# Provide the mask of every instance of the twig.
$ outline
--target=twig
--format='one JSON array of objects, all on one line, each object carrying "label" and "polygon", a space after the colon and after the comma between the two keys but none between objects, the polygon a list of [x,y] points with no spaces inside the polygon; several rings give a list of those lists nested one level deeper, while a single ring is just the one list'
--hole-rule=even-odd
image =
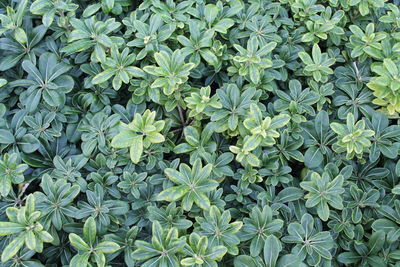
[{"label": "twig", "polygon": [[183,111],[182,109],[178,104],[177,108],[178,106],[178,110],[181,122],[183,123],[183,126],[186,126],[186,122],[185,121]]}]

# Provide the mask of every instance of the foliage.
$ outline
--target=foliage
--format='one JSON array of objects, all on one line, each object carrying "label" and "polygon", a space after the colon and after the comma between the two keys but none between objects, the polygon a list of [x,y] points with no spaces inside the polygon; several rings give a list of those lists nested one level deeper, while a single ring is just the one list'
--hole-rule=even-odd
[{"label": "foliage", "polygon": [[64,266],[193,267],[212,266],[257,267],[400,266],[400,0],[165,0],[0,0],[0,240],[1,266]]}]

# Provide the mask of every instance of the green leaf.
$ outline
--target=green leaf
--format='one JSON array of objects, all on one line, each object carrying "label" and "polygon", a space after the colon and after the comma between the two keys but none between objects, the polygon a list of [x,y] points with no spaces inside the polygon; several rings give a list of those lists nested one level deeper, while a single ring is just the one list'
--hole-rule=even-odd
[{"label": "green leaf", "polygon": [[89,245],[87,244],[86,243],[82,238],[77,235],[73,233],[70,233],[69,236],[69,240],[72,246],[78,250],[83,251],[89,251],[90,249]]},{"label": "green leaf", "polygon": [[279,254],[282,249],[281,243],[280,242],[278,238],[273,235],[269,235],[266,239],[265,241],[264,250],[264,261],[267,267],[275,267]]},{"label": "green leaf", "polygon": [[100,253],[113,253],[120,249],[120,246],[114,242],[106,241],[104,241],[96,245],[95,250]]},{"label": "green leaf", "polygon": [[86,221],[83,228],[83,231],[85,239],[86,240],[88,241],[89,245],[93,245],[95,241],[96,235],[97,234],[96,223],[93,217],[89,217]]},{"label": "green leaf", "polygon": [[140,161],[143,150],[143,138],[140,136],[141,137],[132,139],[131,145],[130,148],[130,159],[131,159],[133,163],[137,163]]},{"label": "green leaf", "polygon": [[26,234],[25,233],[21,233],[8,244],[4,249],[2,253],[1,258],[2,262],[6,262],[7,261],[17,254],[18,252],[22,247],[25,241]]}]

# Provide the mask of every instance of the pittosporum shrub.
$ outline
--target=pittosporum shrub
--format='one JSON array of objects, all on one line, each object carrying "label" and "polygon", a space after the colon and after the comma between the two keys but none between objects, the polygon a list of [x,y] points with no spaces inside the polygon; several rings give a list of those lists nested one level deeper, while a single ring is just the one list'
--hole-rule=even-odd
[{"label": "pittosporum shrub", "polygon": [[153,267],[203,266],[266,267],[347,266],[400,267],[400,0],[145,0],[0,0],[0,236],[1,266],[14,267],[66,266],[77,267],[134,266]]}]

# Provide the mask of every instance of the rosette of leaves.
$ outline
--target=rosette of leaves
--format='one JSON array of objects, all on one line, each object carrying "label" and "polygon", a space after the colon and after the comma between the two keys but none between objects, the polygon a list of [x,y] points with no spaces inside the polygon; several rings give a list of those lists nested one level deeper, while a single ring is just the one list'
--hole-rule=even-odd
[{"label": "rosette of leaves", "polygon": [[329,148],[335,142],[335,133],[330,129],[329,122],[329,116],[327,112],[322,109],[317,115],[313,121],[309,121],[303,124],[303,130],[302,135],[304,138],[304,145],[307,149],[304,155],[304,162],[307,167],[312,169],[317,167],[321,165],[324,160],[324,156],[328,156],[333,151]]},{"label": "rosette of leaves", "polygon": [[259,166],[261,162],[258,156],[260,151],[260,149],[254,150],[254,148],[250,146],[244,146],[244,143],[249,141],[248,140],[252,137],[250,136],[246,136],[242,139],[239,139],[236,145],[234,147],[233,145],[229,146],[229,150],[233,153],[236,154],[236,158],[235,156],[236,161],[240,162],[242,166],[247,167],[257,167]]},{"label": "rosette of leaves", "polygon": [[179,86],[183,85],[188,79],[189,73],[190,75],[190,70],[194,67],[194,63],[185,63],[185,58],[181,50],[178,49],[173,52],[169,53],[165,51],[161,51],[154,54],[154,58],[158,66],[148,65],[143,68],[144,71],[156,77],[158,77],[154,81],[150,86],[153,88],[162,88],[164,94],[168,96],[172,94],[178,90]]},{"label": "rosette of leaves", "polygon": [[355,119],[359,119],[361,115],[367,116],[375,111],[372,108],[371,102],[373,98],[371,90],[361,85],[360,86],[354,85],[346,85],[342,84],[344,85],[339,85],[340,90],[341,89],[333,99],[333,105],[340,108],[337,110],[338,116],[341,120],[346,120],[347,114],[352,113]]},{"label": "rosette of leaves", "polygon": [[[292,168],[285,164],[283,164],[278,161],[273,161],[267,165],[266,168],[263,168],[259,170],[259,174],[262,178],[260,180],[264,180],[265,185],[269,185],[276,186],[279,184],[287,184],[293,180],[293,176],[291,175],[292,169]],[[252,182],[251,179],[250,182]]]},{"label": "rosette of leaves", "polygon": [[344,35],[344,31],[342,27],[338,26],[338,25],[345,14],[344,10],[337,10],[334,14],[332,9],[329,5],[321,14],[317,14],[309,18],[306,22],[306,27],[308,32],[302,36],[302,42],[309,42],[318,43],[319,40],[325,40],[329,39],[338,46],[340,42],[341,35]]},{"label": "rosette of leaves", "polygon": [[61,137],[62,125],[56,118],[56,114],[53,112],[49,112],[45,110],[34,113],[36,116],[24,116],[24,122],[28,125],[30,129],[29,133],[33,134],[36,138],[40,139],[44,139],[50,141],[54,141],[54,138]]},{"label": "rosette of leaves", "polygon": [[130,153],[130,158],[133,163],[137,163],[140,161],[144,148],[148,148],[152,144],[164,142],[165,138],[160,132],[164,128],[165,122],[164,120],[155,121],[156,113],[155,111],[146,110],[143,114],[135,113],[133,121],[127,124],[123,122],[120,122],[120,132],[113,138],[111,142],[111,146],[115,148],[124,148],[129,147]]},{"label": "rosette of leaves", "polygon": [[267,240],[270,235],[280,235],[279,231],[283,227],[284,221],[280,219],[274,219],[274,214],[272,209],[267,204],[261,209],[257,206],[251,210],[248,218],[243,219],[244,226],[239,234],[241,241],[250,241],[250,255],[254,257],[258,256],[263,251],[265,244]]},{"label": "rosette of leaves", "polygon": [[356,25],[350,25],[349,28],[353,35],[350,36],[350,42],[346,45],[352,49],[351,54],[352,58],[358,58],[362,62],[366,60],[369,57],[380,59],[380,52],[382,49],[381,41],[385,39],[388,36],[384,33],[375,33],[375,26],[373,23],[369,23],[366,27],[364,32],[361,28]]},{"label": "rosette of leaves", "polygon": [[137,174],[136,172],[132,173],[128,172],[129,171],[124,171],[121,178],[121,183],[120,181],[117,185],[119,189],[120,187],[124,192],[132,194],[135,198],[139,198],[140,196],[140,192],[138,191],[142,188],[146,188],[147,184],[144,180],[147,178],[147,174],[148,173],[144,172]]},{"label": "rosette of leaves", "polygon": [[188,23],[189,27],[189,31],[190,37],[188,38],[182,35],[177,36],[177,39],[183,47],[181,51],[182,52],[182,56],[186,57],[190,56],[189,58],[189,62],[194,63],[195,67],[199,65],[202,58],[206,63],[215,66],[219,63],[220,66],[222,64],[218,62],[218,59],[211,49],[214,35],[214,30],[204,30],[205,25],[197,23],[195,20],[190,20]]},{"label": "rosette of leaves", "polygon": [[161,49],[166,47],[163,42],[167,40],[171,36],[175,29],[174,25],[170,24],[165,24],[160,16],[152,15],[147,24],[139,19],[135,19],[131,20],[127,19],[124,19],[123,22],[128,28],[132,28],[132,30],[136,31],[134,35],[135,36],[134,40],[128,42],[127,45],[130,47],[135,47],[140,49],[140,51],[137,55],[137,60],[140,60],[146,57],[149,53],[161,50]]},{"label": "rosette of leaves", "polygon": [[[243,122],[244,127],[249,131],[250,131],[251,135],[243,140],[243,150],[247,151],[251,151],[255,149],[260,146],[273,146],[276,142],[275,138],[279,138],[280,134],[277,129],[281,128],[288,124],[290,120],[290,116],[286,114],[282,114],[272,117],[274,118],[268,117],[263,118],[262,113],[259,107],[255,104],[251,104],[250,109],[249,116]],[[235,153],[232,149],[235,150],[235,147],[231,146],[231,151]]]},{"label": "rosette of leaves", "polygon": [[[39,149],[40,143],[38,139],[33,135],[27,132],[28,130],[23,123],[24,122],[23,118],[27,114],[26,110],[19,110],[12,117],[12,121],[5,121],[2,124],[0,119],[0,151],[4,152],[8,151],[10,153],[14,152],[18,153],[22,152],[26,154],[21,154],[21,158],[25,159],[25,155],[32,153]],[[2,109],[4,110],[0,110],[4,115],[7,109]]]},{"label": "rosette of leaves", "polygon": [[40,221],[42,222],[45,229],[50,229],[50,226],[54,226],[56,230],[61,230],[62,226],[67,223],[72,223],[76,213],[78,210],[73,204],[74,200],[80,192],[80,186],[76,185],[72,185],[63,179],[61,179],[54,181],[49,174],[44,174],[42,177],[41,187],[44,192],[35,192],[34,194],[36,201],[36,208],[41,211],[41,217]]},{"label": "rosette of leaves", "polygon": [[217,147],[216,143],[211,139],[212,135],[214,132],[214,124],[208,124],[203,130],[199,130],[192,126],[188,126],[184,128],[184,134],[186,143],[182,143],[178,145],[174,148],[174,152],[178,154],[189,153],[190,155],[190,164],[194,164],[194,162],[198,159],[210,157],[215,151]]},{"label": "rosette of leaves", "polygon": [[204,156],[204,160],[209,164],[212,164],[213,168],[212,169],[212,173],[215,177],[213,178],[215,179],[219,182],[226,176],[231,176],[235,175],[230,164],[232,161],[234,157],[232,153],[226,152],[217,156],[216,154],[210,154],[210,156]]},{"label": "rosette of leaves", "polygon": [[115,233],[108,234],[104,236],[104,240],[114,242],[122,248],[112,255],[118,254],[115,256],[122,254],[124,258],[125,263],[129,266],[134,266],[135,262],[132,257],[132,254],[134,250],[134,243],[137,238],[138,232],[139,232],[139,228],[137,226],[133,226],[129,228],[127,227],[121,228]]},{"label": "rosette of leaves", "polygon": [[203,210],[203,217],[196,217],[196,221],[198,225],[195,230],[200,236],[204,236],[209,238],[209,245],[211,248],[216,247],[223,246],[227,248],[227,253],[232,255],[236,255],[240,252],[238,246],[240,242],[238,235],[239,230],[242,228],[243,224],[241,221],[237,221],[231,222],[232,218],[231,217],[230,211],[226,210],[221,211],[217,206],[212,206],[207,210]]},{"label": "rosette of leaves", "polygon": [[206,24],[206,28],[226,35],[228,29],[234,25],[234,21],[231,17],[238,13],[243,7],[242,3],[237,2],[233,2],[228,5],[223,6],[223,3],[218,3],[217,5],[213,4],[207,4],[197,5],[197,9],[191,9],[190,11],[193,16],[199,19],[201,22]]},{"label": "rosette of leaves", "polygon": [[110,241],[103,241],[99,242],[97,235],[97,229],[95,220],[90,216],[85,222],[83,229],[83,238],[78,235],[74,233],[69,233],[69,240],[71,244],[78,252],[71,260],[70,265],[73,266],[80,266],[84,267],[91,266],[94,262],[98,267],[102,267],[106,266],[107,260],[105,254],[113,253],[120,249],[120,247],[117,243]]},{"label": "rosette of leaves", "polygon": [[110,109],[105,108],[103,111],[93,114],[90,113],[86,115],[86,117],[82,119],[78,128],[82,133],[81,137],[82,141],[81,147],[82,151],[85,156],[89,157],[99,151],[104,152],[107,150],[108,140],[112,137],[117,133],[117,126],[120,118],[118,114],[109,115]]},{"label": "rosette of leaves", "polygon": [[121,200],[117,200],[109,199],[103,188],[99,184],[95,184],[94,190],[87,190],[86,193],[87,202],[81,200],[77,202],[77,206],[79,210],[75,214],[75,219],[81,219],[91,217],[95,220],[99,233],[105,233],[110,224],[118,222],[118,216],[124,215],[128,212],[130,208],[128,203]]},{"label": "rosette of leaves", "polygon": [[353,264],[360,266],[368,266],[374,265],[379,266],[383,265],[386,260],[381,256],[379,254],[383,248],[386,239],[384,231],[380,230],[373,233],[370,237],[367,243],[362,243],[358,241],[354,241],[349,248],[351,251],[342,252],[338,255],[337,260],[341,263],[346,265]]},{"label": "rosette of leaves", "polygon": [[212,170],[212,164],[207,164],[206,166],[202,167],[201,159],[197,159],[194,163],[192,168],[186,164],[182,163],[179,167],[179,171],[171,168],[166,168],[164,171],[166,176],[176,185],[163,190],[157,197],[158,200],[163,201],[162,200],[171,202],[181,200],[181,205],[184,210],[187,211],[191,210],[193,203],[202,209],[207,210],[210,208],[210,201],[206,193],[210,192],[216,189],[219,184],[217,181],[210,179],[210,175]]},{"label": "rosette of leaves", "polygon": [[289,80],[289,93],[280,90],[276,90],[275,93],[279,98],[274,103],[274,109],[278,112],[288,112],[293,122],[297,123],[306,122],[306,117],[302,114],[308,115],[315,116],[315,112],[313,106],[319,100],[319,96],[308,88],[302,90],[301,83],[297,80]]},{"label": "rosette of leaves", "polygon": [[188,19],[187,16],[188,11],[192,6],[194,2],[187,1],[180,3],[176,3],[172,1],[164,2],[158,0],[154,1],[146,1],[142,3],[139,7],[140,10],[145,9],[151,7],[153,11],[156,15],[161,17],[165,23],[171,25],[175,28],[183,28]]},{"label": "rosette of leaves", "polygon": [[[30,6],[30,12],[33,14],[42,16],[42,22],[47,28],[51,26],[53,22],[56,15],[61,17],[65,16],[64,13],[70,12],[74,12],[80,5],[75,4],[70,0],[53,1],[49,0],[34,0]],[[64,23],[60,24],[63,25]]]},{"label": "rosette of leaves", "polygon": [[119,90],[123,83],[127,85],[132,77],[144,77],[144,72],[140,68],[133,66],[136,60],[136,56],[133,52],[130,55],[128,47],[122,50],[124,51],[120,52],[117,46],[113,45],[110,50],[111,50],[110,57],[106,57],[104,61],[100,63],[104,71],[103,71],[94,76],[92,80],[93,85],[104,83],[113,77],[112,85],[115,90]]},{"label": "rosette of leaves", "polygon": [[331,260],[332,256],[329,250],[333,247],[334,243],[331,234],[327,231],[323,231],[320,229],[316,229],[314,219],[310,214],[307,213],[302,216],[300,223],[296,222],[290,223],[287,229],[288,235],[284,236],[281,240],[286,243],[295,244],[291,251],[291,253],[297,256],[301,261],[306,260],[308,264],[315,266],[319,264],[322,259]]},{"label": "rosette of leaves", "polygon": [[222,105],[219,100],[217,94],[211,95],[211,90],[210,85],[206,87],[202,87],[199,91],[192,92],[189,96],[184,98],[184,100],[187,104],[187,106],[190,111],[188,115],[190,117],[194,117],[201,120],[203,118],[203,114],[213,114],[210,112],[210,108],[221,109]]},{"label": "rosette of leaves", "polygon": [[[235,49],[239,52],[239,55],[233,57],[233,60],[239,64],[238,72],[240,76],[244,76],[249,75],[251,83],[258,84],[260,81],[260,73],[266,69],[272,67],[273,63],[269,55],[273,51],[277,44],[276,42],[271,42],[264,45],[260,46],[257,38],[253,37],[247,41],[247,47],[245,48],[237,44],[233,45]],[[228,67],[228,71],[230,70]]]},{"label": "rosette of leaves", "polygon": [[53,162],[54,168],[51,172],[50,175],[56,179],[65,179],[71,182],[75,182],[83,189],[86,185],[86,181],[82,177],[82,175],[80,171],[83,167],[89,160],[81,154],[74,156],[70,157],[64,160],[58,155],[53,158]]},{"label": "rosette of leaves", "polygon": [[32,60],[33,63],[36,63],[36,55],[40,55],[44,51],[40,46],[40,44],[47,31],[43,25],[40,25],[27,32],[27,38],[26,42],[19,42],[13,38],[11,34],[6,34],[5,37],[0,39],[0,49],[4,51],[4,57],[0,63],[0,71],[5,71],[17,65],[21,60],[26,59]]},{"label": "rosette of leaves", "polygon": [[6,262],[18,253],[18,252],[25,244],[28,249],[38,252],[43,252],[43,243],[48,243],[53,241],[53,237],[49,233],[44,230],[42,225],[38,221],[41,215],[41,211],[35,211],[35,197],[31,194],[26,199],[25,206],[20,207],[19,209],[14,207],[7,207],[6,214],[9,220],[5,222],[4,221],[0,222],[0,236],[16,235],[8,245],[3,250],[1,256],[1,261]]},{"label": "rosette of leaves", "polygon": [[22,26],[25,14],[27,9],[26,9],[28,2],[27,0],[19,1],[15,7],[7,6],[5,15],[4,12],[0,15],[0,23],[1,21],[0,35],[3,35],[5,33],[12,33],[15,39],[20,43],[26,43],[27,39],[27,35],[25,31]]},{"label": "rosette of leaves", "polygon": [[22,63],[22,67],[28,75],[26,79],[15,81],[9,84],[12,87],[22,86],[28,89],[20,95],[20,100],[26,107],[29,112],[36,110],[42,99],[43,101],[52,107],[63,105],[66,100],[66,94],[72,90],[74,85],[74,81],[71,76],[66,74],[71,68],[71,66],[64,62],[58,62],[57,56],[52,53],[44,53],[40,55],[37,65],[30,60],[24,60]]},{"label": "rosette of leaves", "polygon": [[391,59],[388,58],[383,60],[383,63],[374,63],[371,67],[372,71],[380,76],[370,78],[372,79],[367,84],[368,88],[372,90],[375,98],[372,103],[382,106],[387,113],[392,116],[399,112],[400,112],[400,95],[398,91],[400,87],[400,78],[399,64]]},{"label": "rosette of leaves", "polygon": [[305,65],[304,70],[304,74],[307,76],[312,76],[315,81],[325,83],[328,81],[328,75],[333,74],[333,70],[329,67],[335,63],[335,58],[330,58],[328,53],[321,53],[321,50],[318,44],[313,44],[311,56],[305,52],[299,52],[298,55],[304,64]]},{"label": "rosette of leaves", "polygon": [[168,226],[170,228],[175,228],[179,230],[185,230],[191,227],[193,223],[189,220],[187,220],[185,215],[183,214],[183,210],[176,206],[176,202],[172,202],[165,208],[161,207],[159,208],[154,206],[150,206],[147,208],[149,213],[149,220],[152,222],[157,221],[164,226]]},{"label": "rosette of leaves", "polygon": [[[274,41],[278,43],[282,42],[281,36],[277,33],[278,27],[274,25],[274,19],[273,17],[268,14],[267,16],[255,16],[256,10],[254,9],[249,9],[245,10],[241,10],[243,11],[237,15],[244,23],[239,26],[246,29],[247,31],[242,32],[240,36],[250,37],[250,38],[254,37],[258,39],[259,44],[262,46],[270,41]],[[253,7],[259,4],[258,3],[254,3]],[[277,20],[281,19],[280,18],[275,18]]]},{"label": "rosette of leaves", "polygon": [[201,236],[196,233],[192,233],[189,237],[188,242],[185,246],[182,252],[186,255],[180,262],[182,266],[194,266],[198,267],[203,266],[210,266],[214,267],[218,266],[217,261],[220,261],[227,251],[227,248],[223,246],[215,246],[213,247],[209,246],[209,239],[205,236]]},{"label": "rosette of leaves", "polygon": [[73,28],[69,35],[68,42],[70,43],[59,51],[69,54],[78,52],[82,53],[86,53],[90,52],[90,60],[94,62],[104,62],[106,58],[106,50],[109,49],[114,45],[121,46],[124,42],[123,38],[115,36],[109,36],[120,28],[121,23],[116,21],[115,18],[110,18],[104,21],[100,21],[96,19],[96,15],[86,19],[71,18],[69,22]]},{"label": "rosette of leaves", "polygon": [[11,154],[5,153],[0,161],[0,193],[2,197],[7,197],[12,189],[12,184],[20,184],[24,182],[24,172],[30,167],[26,164],[21,164],[19,159],[18,154],[14,153]]},{"label": "rosette of leaves", "polygon": [[313,81],[309,81],[309,85],[312,92],[313,92],[319,96],[319,100],[317,102],[317,110],[320,111],[322,110],[325,104],[329,105],[330,103],[331,105],[332,101],[330,97],[331,96],[335,94],[334,86],[332,83],[328,83],[324,84],[321,85],[316,82],[312,80]]},{"label": "rosette of leaves", "polygon": [[369,158],[371,162],[376,161],[382,154],[386,157],[392,159],[396,158],[399,152],[400,146],[399,142],[397,137],[400,136],[400,125],[389,125],[389,121],[387,117],[383,114],[378,112],[374,112],[371,119],[366,119],[365,122],[367,127],[375,132],[374,138],[371,139],[372,145],[370,151]]},{"label": "rosette of leaves", "polygon": [[152,225],[152,237],[150,242],[138,240],[134,243],[137,248],[132,254],[132,258],[136,260],[141,261],[141,266],[146,267],[154,266],[155,267],[171,267],[180,266],[179,262],[178,253],[180,253],[186,244],[186,236],[179,237],[177,228],[164,229],[158,221],[154,221]]},{"label": "rosette of leaves", "polygon": [[356,231],[355,226],[352,219],[351,210],[347,208],[344,208],[341,212],[341,214],[334,211],[330,211],[330,219],[328,223],[328,225],[335,233],[339,233],[342,237],[353,239],[355,236]]},{"label": "rosette of leaves", "polygon": [[353,223],[360,223],[363,217],[363,213],[362,210],[368,208],[379,208],[379,204],[376,204],[380,197],[379,191],[375,189],[372,189],[367,192],[365,192],[357,187],[356,185],[351,185],[349,190],[350,191],[346,193],[350,195],[345,200],[346,206],[351,212],[351,218]]},{"label": "rosette of leaves", "polygon": [[243,120],[247,115],[250,105],[255,102],[252,98],[256,95],[256,90],[253,88],[249,88],[241,93],[241,92],[236,84],[227,84],[221,89],[217,89],[217,94],[221,102],[222,108],[214,109],[211,118],[215,125],[215,132],[223,132],[229,130],[233,135],[237,135],[238,127],[244,127],[238,122]]},{"label": "rosette of leaves", "polygon": [[347,117],[346,124],[341,124],[333,121],[330,125],[331,129],[337,134],[337,142],[333,146],[334,150],[339,153],[346,152],[346,159],[352,159],[355,155],[358,159],[362,159],[363,153],[368,152],[371,145],[370,137],[375,135],[375,131],[365,129],[365,124],[364,119],[356,122],[352,113],[348,113]]},{"label": "rosette of leaves", "polygon": [[309,208],[316,207],[317,213],[320,218],[324,221],[328,220],[330,212],[329,206],[339,210],[343,209],[343,202],[342,195],[345,191],[343,187],[344,177],[340,174],[334,178],[327,172],[323,172],[322,176],[316,172],[312,172],[310,177],[310,181],[304,181],[300,183],[301,188],[309,192],[305,195],[306,203],[306,207]]}]

